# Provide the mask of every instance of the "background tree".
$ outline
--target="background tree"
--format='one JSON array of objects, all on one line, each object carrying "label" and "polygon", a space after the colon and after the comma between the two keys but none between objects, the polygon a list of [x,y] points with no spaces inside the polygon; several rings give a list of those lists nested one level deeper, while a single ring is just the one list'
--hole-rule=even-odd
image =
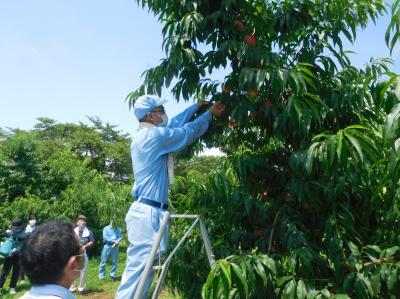
[{"label": "background tree", "polygon": [[113,220],[114,224],[124,228],[124,217],[132,200],[130,196],[130,192],[132,181],[129,147],[130,140],[128,135],[116,130],[116,126],[109,125],[96,118],[90,118],[92,125],[78,124],[61,124],[54,120],[47,118],[40,118],[34,129],[29,131],[14,130],[2,131],[4,136],[0,140],[0,198],[5,200],[0,202],[0,228],[7,228],[10,222],[16,218],[28,219],[28,215],[35,214],[39,222],[57,219],[68,219],[73,222],[78,214],[86,214],[89,219],[89,225],[98,237],[96,241],[96,246],[102,246],[101,233],[102,228]]},{"label": "background tree", "polygon": [[0,191],[1,197],[11,200],[17,197],[32,193],[41,193],[42,181],[41,182],[42,177],[41,173],[44,166],[40,161],[38,150],[38,144],[31,134],[20,132],[16,132],[15,136],[7,139],[1,143],[0,152]]},{"label": "background tree", "polygon": [[128,182],[131,176],[131,165],[129,149],[130,141],[128,134],[122,132],[117,130],[115,125],[105,124],[99,119],[95,117],[88,117],[91,123],[91,127],[82,123],[78,125],[74,124],[59,124],[55,121],[47,118],[39,118],[39,123],[35,125],[41,139],[49,140],[48,144],[67,146],[77,155],[82,159],[88,159],[91,167],[108,176],[112,179]]}]

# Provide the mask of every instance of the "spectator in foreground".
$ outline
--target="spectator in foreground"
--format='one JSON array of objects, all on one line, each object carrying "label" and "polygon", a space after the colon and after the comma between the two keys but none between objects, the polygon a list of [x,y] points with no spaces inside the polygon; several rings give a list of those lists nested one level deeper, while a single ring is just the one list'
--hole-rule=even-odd
[{"label": "spectator in foreground", "polygon": [[75,279],[79,276],[81,271],[86,267],[84,250],[74,231],[74,227],[71,223],[62,221],[52,221],[43,224],[30,234],[23,244],[21,251],[21,264],[33,288],[19,299],[34,299],[38,298],[55,299],[75,299],[75,296],[68,289]]}]

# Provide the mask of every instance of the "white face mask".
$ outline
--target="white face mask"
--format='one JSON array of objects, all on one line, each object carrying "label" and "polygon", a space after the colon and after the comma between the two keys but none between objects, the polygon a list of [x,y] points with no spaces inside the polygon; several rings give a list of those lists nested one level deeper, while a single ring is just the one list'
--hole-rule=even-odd
[{"label": "white face mask", "polygon": [[168,124],[168,116],[165,114],[163,114],[162,117],[162,122],[157,125],[161,127],[166,127]]},{"label": "white face mask", "polygon": [[77,226],[78,224],[79,229],[82,231],[86,226],[86,222],[82,221],[78,221]]},{"label": "white face mask", "polygon": [[81,272],[85,270],[87,266],[88,260],[86,257],[86,254],[78,254],[80,255],[75,255],[75,257],[78,257],[83,256],[84,258],[84,264],[82,268],[80,269],[73,269],[73,271],[77,271]]},{"label": "white face mask", "polygon": [[36,220],[29,220],[29,224],[32,228],[33,227],[36,225]]},{"label": "white face mask", "polygon": [[168,124],[168,117],[165,113],[160,117],[162,117],[162,121],[159,123],[157,123],[157,126],[162,127],[166,127]]}]

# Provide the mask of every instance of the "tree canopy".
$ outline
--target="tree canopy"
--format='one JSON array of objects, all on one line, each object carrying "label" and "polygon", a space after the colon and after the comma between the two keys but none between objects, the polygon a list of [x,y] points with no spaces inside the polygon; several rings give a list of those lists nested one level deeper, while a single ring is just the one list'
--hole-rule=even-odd
[{"label": "tree canopy", "polygon": [[[217,146],[227,153],[228,162],[223,170],[216,171],[204,185],[194,185],[191,209],[206,216],[217,256],[222,259],[209,272],[199,259],[192,260],[189,250],[180,255],[180,268],[173,268],[171,284],[187,298],[199,297],[201,287],[205,298],[326,298],[367,298],[394,297],[400,293],[399,246],[399,147],[400,77],[391,70],[392,60],[387,58],[373,59],[361,69],[353,66],[343,45],[345,39],[353,42],[357,37],[357,30],[365,28],[369,22],[378,22],[386,10],[391,9],[393,17],[385,39],[392,51],[399,37],[399,0],[394,1],[391,8],[382,0],[323,1],[317,0],[232,0],[152,1],[138,0],[139,4],[153,12],[163,24],[163,46],[166,56],[160,64],[144,71],[144,84],[126,98],[132,105],[138,95],[145,93],[161,94],[163,87],[170,88],[178,101],[200,96],[215,101],[222,101],[227,107],[226,116],[216,121],[200,142],[209,146]],[[211,80],[213,71],[223,68],[227,73],[223,82]],[[193,241],[199,250],[202,242]]]},{"label": "tree canopy", "polygon": [[80,214],[86,214],[89,218],[89,226],[93,228],[96,233],[113,218],[116,225],[124,226],[124,217],[131,201],[129,193],[133,182],[129,149],[130,139],[128,135],[117,130],[115,125],[105,124],[97,118],[89,118],[91,125],[68,123],[64,124],[48,118],[39,118],[33,129],[28,131],[24,131],[16,129],[2,130],[0,142],[0,178],[1,218],[0,226],[5,229],[14,218],[28,219],[29,214],[35,214],[39,222],[56,219],[68,219],[72,221]]}]

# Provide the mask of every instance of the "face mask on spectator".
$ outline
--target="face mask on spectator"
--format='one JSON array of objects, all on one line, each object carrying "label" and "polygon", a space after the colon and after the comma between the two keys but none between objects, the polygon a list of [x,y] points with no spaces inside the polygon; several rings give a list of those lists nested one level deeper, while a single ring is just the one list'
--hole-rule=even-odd
[{"label": "face mask on spectator", "polygon": [[29,224],[32,228],[33,227],[36,225],[36,220],[29,220]]},{"label": "face mask on spectator", "polygon": [[82,220],[78,221],[77,226],[78,224],[79,229],[82,230],[86,227],[86,222],[84,221],[80,221]]}]

